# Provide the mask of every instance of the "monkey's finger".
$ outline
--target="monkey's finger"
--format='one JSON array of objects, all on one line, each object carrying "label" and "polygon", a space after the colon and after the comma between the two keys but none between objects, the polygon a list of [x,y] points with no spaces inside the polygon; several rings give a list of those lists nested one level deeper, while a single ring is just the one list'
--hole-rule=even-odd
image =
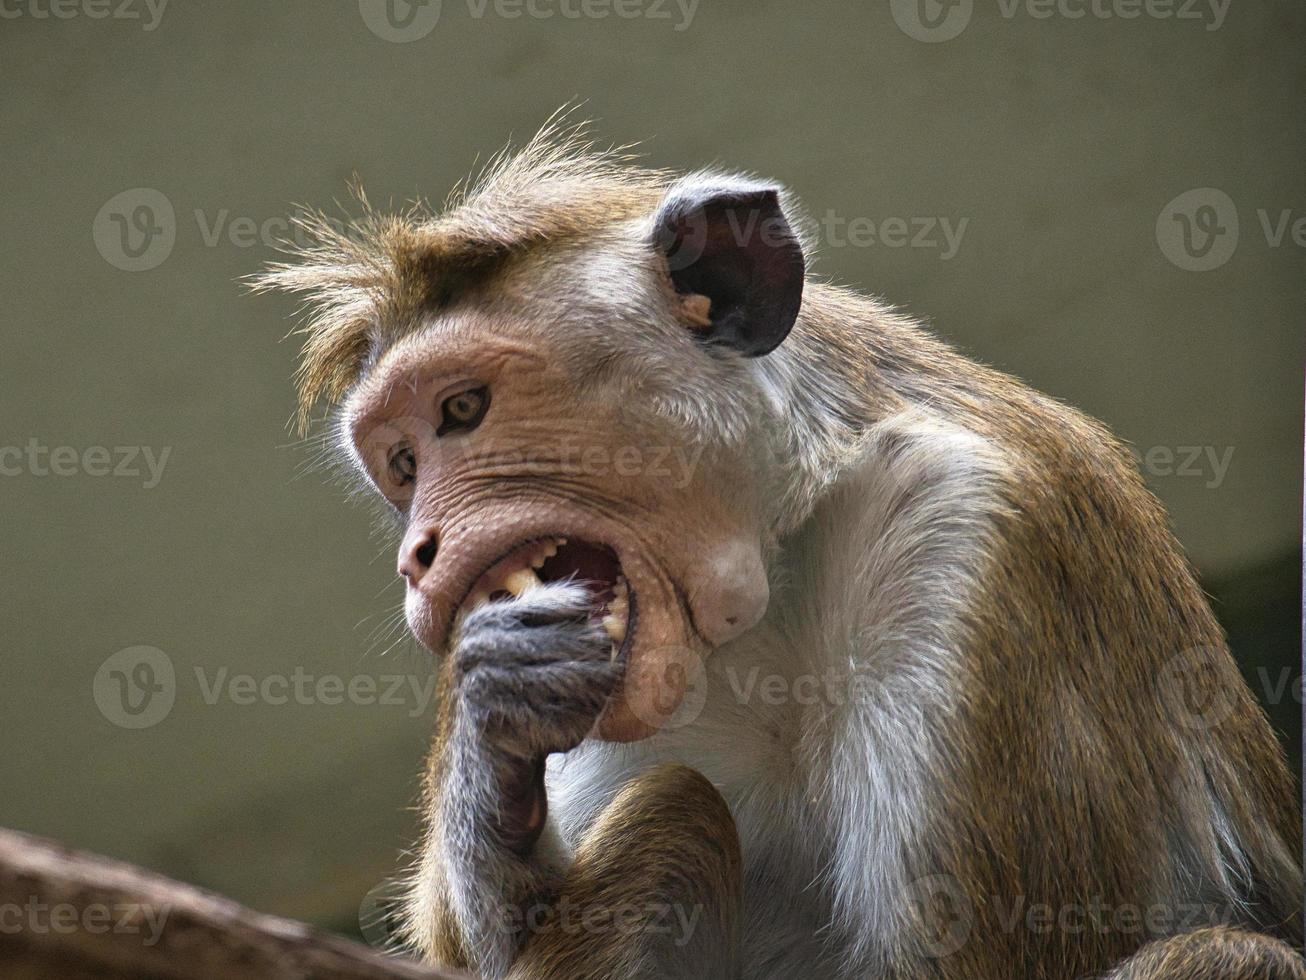
[{"label": "monkey's finger", "polygon": [[548,715],[597,711],[620,683],[620,669],[617,665],[592,662],[577,662],[529,668],[516,666],[486,665],[467,675],[460,696],[470,709],[482,713],[497,713],[509,718],[529,714]]},{"label": "monkey's finger", "polygon": [[466,634],[486,629],[509,629],[542,625],[567,621],[585,621],[593,613],[591,595],[582,585],[569,581],[565,582],[542,584],[528,589],[515,597],[492,602],[487,601],[470,612],[463,623],[462,632]]},{"label": "monkey's finger", "polygon": [[454,651],[454,665],[458,675],[466,675],[483,666],[492,665],[525,669],[561,664],[595,662],[606,663],[610,658],[611,640],[601,626],[590,622],[565,621],[537,626],[516,626],[486,625],[463,635]]},{"label": "monkey's finger", "polygon": [[522,757],[570,749],[584,738],[620,682],[620,670],[616,665],[590,662],[552,665],[527,669],[487,665],[469,676],[459,706],[476,723],[475,728],[503,749]]}]

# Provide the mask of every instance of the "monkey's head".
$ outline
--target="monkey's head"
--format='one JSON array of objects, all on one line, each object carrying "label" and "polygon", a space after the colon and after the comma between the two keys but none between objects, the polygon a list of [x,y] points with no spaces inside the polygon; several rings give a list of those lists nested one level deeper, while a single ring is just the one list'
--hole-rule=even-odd
[{"label": "monkey's head", "polygon": [[300,378],[304,412],[324,393],[337,403],[339,441],[401,526],[397,568],[407,584],[406,617],[415,636],[436,655],[446,650],[467,610],[545,581],[583,581],[625,667],[624,683],[597,723],[602,738],[639,739],[657,730],[678,707],[697,660],[756,624],[769,602],[764,554],[775,506],[768,484],[770,442],[757,434],[773,410],[754,365],[782,343],[799,314],[805,260],[774,187],[741,178],[699,175],[678,180],[537,141],[484,177],[476,191],[441,215],[369,216],[340,230],[319,217],[300,261],[276,267],[258,285],[306,291],[313,311]]}]

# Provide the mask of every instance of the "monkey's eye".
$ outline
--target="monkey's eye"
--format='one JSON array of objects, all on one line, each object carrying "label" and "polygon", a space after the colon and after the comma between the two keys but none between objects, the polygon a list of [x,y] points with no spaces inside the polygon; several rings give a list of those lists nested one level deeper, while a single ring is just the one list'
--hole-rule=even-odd
[{"label": "monkey's eye", "polygon": [[415,454],[410,446],[401,445],[392,450],[387,461],[387,469],[390,479],[398,486],[406,486],[414,481],[416,474],[416,461]]},{"label": "monkey's eye", "polygon": [[487,385],[461,391],[446,398],[442,405],[442,418],[436,433],[439,437],[454,432],[474,430],[480,424],[489,408],[490,394]]}]

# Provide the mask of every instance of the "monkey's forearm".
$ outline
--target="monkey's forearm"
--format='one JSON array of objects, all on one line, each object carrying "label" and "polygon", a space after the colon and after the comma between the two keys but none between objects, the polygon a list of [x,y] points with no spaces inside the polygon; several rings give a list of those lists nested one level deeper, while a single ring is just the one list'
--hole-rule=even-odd
[{"label": "monkey's forearm", "polygon": [[525,940],[521,927],[529,915],[546,906],[571,860],[551,822],[540,828],[529,846],[516,846],[505,839],[496,810],[480,813],[470,804],[477,792],[459,775],[431,789],[433,809],[409,913],[408,932],[410,941],[432,960],[442,966],[477,969],[486,976],[500,975],[504,963],[511,962]]},{"label": "monkey's forearm", "polygon": [[539,588],[517,600],[492,604],[469,615],[450,659],[443,744],[432,770],[430,829],[421,883],[431,924],[417,930],[436,959],[464,960],[486,978],[503,977],[522,945],[529,919],[544,909],[564,878],[569,857],[559,835],[548,823],[542,764],[549,753],[571,749],[584,738],[619,679],[619,668],[609,661],[610,639],[587,618],[587,595],[575,585]]},{"label": "monkey's forearm", "polygon": [[507,759],[488,746],[460,739],[451,745],[450,767],[440,800],[437,833],[431,843],[443,860],[442,876],[448,908],[442,911],[473,967],[485,978],[504,976],[526,939],[526,924],[546,908],[565,876],[570,859],[558,833],[547,819],[542,778],[523,770],[521,759]]}]

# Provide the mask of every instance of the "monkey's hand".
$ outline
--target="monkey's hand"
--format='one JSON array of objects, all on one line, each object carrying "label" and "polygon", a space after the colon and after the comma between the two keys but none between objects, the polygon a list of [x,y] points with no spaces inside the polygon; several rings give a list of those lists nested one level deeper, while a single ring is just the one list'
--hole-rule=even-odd
[{"label": "monkey's hand", "polygon": [[585,738],[621,678],[621,667],[610,659],[611,639],[599,624],[590,618],[591,600],[585,588],[572,583],[536,586],[512,601],[488,603],[471,612],[461,628],[454,647],[452,668],[459,716],[473,725],[490,750],[508,760],[534,763],[551,753],[571,750]]},{"label": "monkey's hand", "polygon": [[567,751],[583,741],[621,679],[621,665],[610,661],[611,640],[599,624],[590,621],[591,598],[582,586],[552,583],[529,590],[514,600],[487,604],[469,614],[458,633],[449,663],[452,713],[437,824],[450,900],[466,949],[483,977],[503,976],[520,946],[522,914],[556,887],[565,871],[566,851],[555,831],[545,836],[547,815],[543,762],[550,753]]}]

